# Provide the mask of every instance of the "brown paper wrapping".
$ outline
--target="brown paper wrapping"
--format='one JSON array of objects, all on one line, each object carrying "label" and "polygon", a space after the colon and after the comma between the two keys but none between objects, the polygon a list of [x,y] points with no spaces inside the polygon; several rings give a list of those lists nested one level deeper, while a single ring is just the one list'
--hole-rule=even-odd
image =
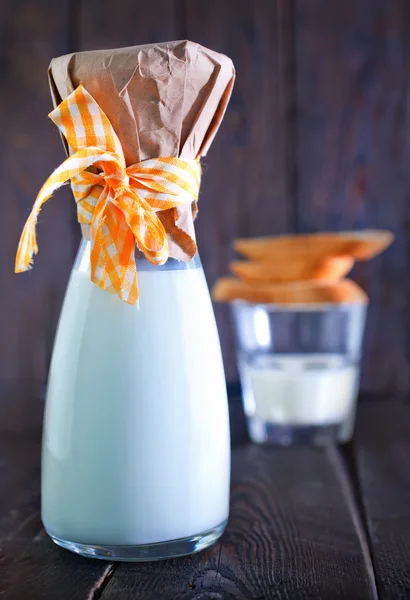
[{"label": "brown paper wrapping", "polygon": [[[94,98],[108,117],[122,144],[127,166],[149,158],[172,156],[189,159],[205,156],[222,121],[232,90],[235,74],[232,61],[227,57],[189,41],[175,41],[118,49],[75,53],[51,60],[49,71],[50,87],[55,107],[81,83]],[[166,210],[158,213],[168,234],[170,256],[182,260],[190,260],[196,251],[193,217],[196,213],[196,206]],[[69,149],[63,139],[67,154]]]}]

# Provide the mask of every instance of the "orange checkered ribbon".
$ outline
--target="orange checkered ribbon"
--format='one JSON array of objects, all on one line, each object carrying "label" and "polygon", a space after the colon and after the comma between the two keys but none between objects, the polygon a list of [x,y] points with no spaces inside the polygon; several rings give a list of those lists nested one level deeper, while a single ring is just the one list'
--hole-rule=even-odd
[{"label": "orange checkered ribbon", "polygon": [[[81,85],[49,115],[65,137],[73,152],[51,175],[40,190],[22,233],[17,252],[15,269],[17,273],[31,268],[33,254],[38,252],[35,230],[38,215],[42,206],[60,186],[70,180],[77,205],[79,223],[90,224],[91,244],[91,280],[99,287],[117,295],[123,300],[134,305],[138,298],[137,276],[135,258],[135,243],[151,263],[159,266],[168,259],[168,244],[165,230],[156,212],[192,203],[198,198],[201,171],[199,161],[167,157],[146,160],[127,167],[120,141],[105,114],[90,94]],[[90,167],[95,167],[99,172],[86,171]]]}]

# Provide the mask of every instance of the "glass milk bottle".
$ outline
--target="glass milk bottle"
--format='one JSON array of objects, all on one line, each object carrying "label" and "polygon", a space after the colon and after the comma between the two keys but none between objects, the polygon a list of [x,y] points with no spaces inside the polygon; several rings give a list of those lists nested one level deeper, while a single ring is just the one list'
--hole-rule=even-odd
[{"label": "glass milk bottle", "polygon": [[171,258],[161,267],[153,266],[141,255],[136,258],[140,296],[137,306],[132,306],[99,288],[90,281],[90,242],[83,239],[69,282],[57,332],[49,377],[43,441],[42,486],[42,517],[46,530],[56,543],[83,555],[109,559],[146,560],[181,555],[206,548],[222,534],[229,515],[230,445],[226,388],[217,330],[207,285],[198,255],[188,264]]},{"label": "glass milk bottle", "polygon": [[220,125],[230,96],[235,75],[231,59],[187,40],[99,51],[80,52],[51,60],[49,73],[54,109],[49,116],[61,132],[68,157],[52,172],[39,191],[20,238],[15,265],[16,272],[28,271],[38,250],[35,228],[41,208],[63,184],[70,180],[84,237],[66,291],[50,368],[43,435],[42,494],[42,520],[47,531],[57,544],[86,556],[122,560],[147,560],[187,554],[207,547],[222,534],[228,517],[230,466],[230,448],[227,397],[220,347],[210,296],[196,248],[194,224],[201,177],[200,158],[205,156]]}]

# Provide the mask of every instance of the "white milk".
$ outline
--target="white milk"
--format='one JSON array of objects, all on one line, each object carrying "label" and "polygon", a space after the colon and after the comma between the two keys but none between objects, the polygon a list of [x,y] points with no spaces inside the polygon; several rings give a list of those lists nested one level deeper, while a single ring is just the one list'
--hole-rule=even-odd
[{"label": "white milk", "polygon": [[283,355],[264,356],[257,366],[242,365],[244,379],[252,390],[254,401],[252,415],[272,423],[287,425],[317,425],[338,424],[349,417],[357,399],[358,369],[356,365],[346,364],[346,360],[343,356],[325,354]]},{"label": "white milk", "polygon": [[73,271],[61,317],[50,371],[43,448],[42,518],[48,532],[65,540],[88,544],[113,544],[134,545],[172,540],[204,532],[224,522],[228,516],[230,467],[229,425],[225,382],[219,343],[212,307],[202,269],[138,271],[140,294],[139,308],[130,306],[92,284],[87,272]]}]

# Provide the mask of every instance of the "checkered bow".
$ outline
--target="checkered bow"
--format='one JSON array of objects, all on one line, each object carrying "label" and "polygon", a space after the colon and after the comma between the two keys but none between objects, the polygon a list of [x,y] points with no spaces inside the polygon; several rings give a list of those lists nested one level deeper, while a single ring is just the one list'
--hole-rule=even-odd
[{"label": "checkered bow", "polygon": [[[25,271],[31,267],[33,254],[38,252],[35,231],[37,217],[42,206],[59,187],[70,180],[76,201],[79,223],[90,224],[91,244],[91,280],[99,287],[117,295],[123,300],[134,305],[138,298],[137,276],[135,258],[135,243],[152,264],[162,265],[168,259],[168,244],[165,230],[156,212],[191,203],[198,198],[201,171],[199,161],[167,157],[146,160],[127,167],[120,141],[105,114],[90,94],[81,85],[49,115],[65,137],[73,152],[51,175],[40,190],[22,233],[16,257],[16,272]],[[88,171],[88,167],[95,167],[97,172]]]}]

